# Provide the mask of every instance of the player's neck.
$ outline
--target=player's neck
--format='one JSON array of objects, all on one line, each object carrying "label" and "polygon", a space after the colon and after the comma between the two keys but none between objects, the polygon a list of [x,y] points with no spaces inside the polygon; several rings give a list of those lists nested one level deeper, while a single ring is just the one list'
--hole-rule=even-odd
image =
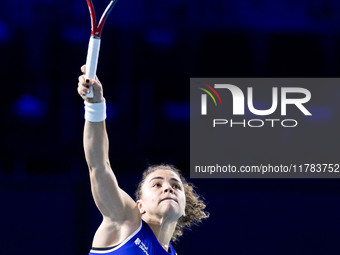
[{"label": "player's neck", "polygon": [[160,221],[158,220],[153,220],[149,218],[150,219],[144,219],[145,222],[149,225],[159,242],[166,251],[169,251],[169,243],[174,232],[177,224],[177,221],[168,221],[164,219]]}]

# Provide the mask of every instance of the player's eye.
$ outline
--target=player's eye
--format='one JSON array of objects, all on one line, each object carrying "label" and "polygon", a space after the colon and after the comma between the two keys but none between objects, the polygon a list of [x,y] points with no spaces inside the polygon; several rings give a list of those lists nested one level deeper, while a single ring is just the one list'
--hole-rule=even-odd
[{"label": "player's eye", "polygon": [[157,187],[161,187],[161,184],[159,183],[155,183],[155,185],[154,183],[152,187],[157,188]]},{"label": "player's eye", "polygon": [[172,187],[175,189],[181,189],[181,188],[178,184],[174,184]]}]

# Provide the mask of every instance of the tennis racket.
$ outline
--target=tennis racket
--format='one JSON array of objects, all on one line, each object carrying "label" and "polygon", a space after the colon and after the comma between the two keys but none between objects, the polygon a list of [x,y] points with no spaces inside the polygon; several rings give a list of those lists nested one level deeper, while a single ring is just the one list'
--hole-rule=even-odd
[{"label": "tennis racket", "polygon": [[[108,5],[102,15],[98,25],[97,24],[94,6],[92,0],[86,0],[88,5],[90,14],[91,22],[91,34],[89,42],[86,63],[86,69],[85,78],[95,79],[96,75],[100,45],[101,39],[101,35],[103,28],[105,22],[108,16],[115,4],[116,4],[117,0],[112,0]],[[93,98],[93,89],[91,85],[90,92],[85,96],[88,98]]]}]

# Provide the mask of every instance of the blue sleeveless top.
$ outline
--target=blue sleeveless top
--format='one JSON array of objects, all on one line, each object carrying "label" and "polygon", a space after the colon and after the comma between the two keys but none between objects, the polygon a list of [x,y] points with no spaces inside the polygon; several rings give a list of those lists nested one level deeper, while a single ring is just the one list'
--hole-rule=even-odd
[{"label": "blue sleeveless top", "polygon": [[140,227],[133,233],[124,241],[120,245],[109,248],[92,248],[89,254],[90,255],[106,254],[107,255],[175,255],[177,254],[169,242],[170,248],[170,252],[166,252],[158,241],[156,237],[147,223],[142,220]]}]

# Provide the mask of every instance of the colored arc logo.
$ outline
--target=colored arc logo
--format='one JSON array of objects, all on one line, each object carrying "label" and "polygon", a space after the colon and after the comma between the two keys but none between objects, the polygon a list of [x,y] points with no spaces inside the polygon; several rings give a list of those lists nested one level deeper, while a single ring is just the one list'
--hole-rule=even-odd
[{"label": "colored arc logo", "polygon": [[[222,102],[220,97],[216,90],[214,88],[207,84],[202,84],[211,90],[217,97],[222,107]],[[214,102],[215,106],[217,106],[217,103],[214,97],[210,91],[204,88],[202,88],[200,87],[199,89],[205,92],[211,97]]]}]

